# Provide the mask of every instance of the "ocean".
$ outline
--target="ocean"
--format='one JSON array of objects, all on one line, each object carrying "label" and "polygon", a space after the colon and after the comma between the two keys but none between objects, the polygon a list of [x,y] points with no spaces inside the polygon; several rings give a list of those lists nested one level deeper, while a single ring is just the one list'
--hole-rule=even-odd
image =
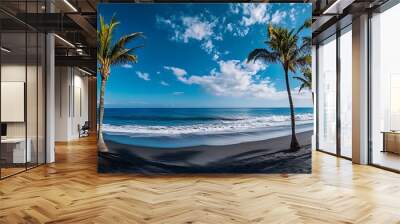
[{"label": "ocean", "polygon": [[[290,113],[289,108],[106,108],[104,120],[104,137],[106,141],[109,140],[120,143],[141,146],[163,148],[169,148],[186,147],[202,145],[221,145],[234,144],[251,141],[258,141],[288,135],[291,133],[290,124]],[[298,108],[295,110],[296,116],[296,132],[303,132],[312,130],[313,126],[313,108]]]}]

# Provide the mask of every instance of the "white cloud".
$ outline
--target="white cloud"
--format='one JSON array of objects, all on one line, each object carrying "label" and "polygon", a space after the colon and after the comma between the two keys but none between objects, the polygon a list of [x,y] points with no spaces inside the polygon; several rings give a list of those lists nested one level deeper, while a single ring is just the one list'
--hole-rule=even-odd
[{"label": "white cloud", "polygon": [[163,81],[161,81],[160,84],[164,86],[169,86],[169,84],[167,82]]},{"label": "white cloud", "polygon": [[230,32],[234,31],[233,30],[233,26],[232,23],[228,23],[226,27],[226,30]]},{"label": "white cloud", "polygon": [[229,23],[225,26],[225,31],[231,32],[235,36],[246,36],[250,30],[250,25],[260,24],[264,24],[269,21],[271,17],[269,11],[270,5],[262,3],[257,4],[257,3],[248,4],[246,3],[238,4],[233,2],[230,6],[230,12],[233,14],[242,16],[240,20],[237,24]]},{"label": "white cloud", "polygon": [[131,68],[134,67],[130,64],[123,64],[122,67],[125,68]]},{"label": "white cloud", "polygon": [[[173,35],[169,38],[172,40],[185,43],[189,43],[191,41],[196,41],[200,42],[200,47],[209,54],[219,54],[213,42],[214,41],[219,41],[223,40],[222,32],[217,32],[214,30],[219,29],[217,25],[219,23],[219,19],[214,16],[210,15],[207,13],[194,16],[182,16],[178,18],[172,17],[168,19],[158,16],[157,17],[157,22],[171,28]],[[224,20],[226,19],[222,19],[221,24]]]},{"label": "white cloud", "polygon": [[234,14],[238,14],[240,11],[240,5],[236,3],[231,3],[230,6],[230,12]]},{"label": "white cloud", "polygon": [[247,95],[256,96],[260,96],[260,90],[264,93],[272,93],[275,87],[266,79],[259,83],[255,83],[252,76],[267,67],[263,64],[258,62],[249,64],[236,60],[230,60],[228,61],[219,61],[219,68],[211,70],[210,75],[200,76],[195,75],[189,76],[179,76],[178,79],[186,84],[196,84],[201,86],[214,95],[223,96],[243,96]]},{"label": "white cloud", "polygon": [[297,11],[296,12],[295,8],[292,8],[290,11],[289,16],[292,22],[294,23],[296,21],[296,17]]},{"label": "white cloud", "polygon": [[156,74],[160,74],[160,71],[157,71]]},{"label": "white cloud", "polygon": [[239,24],[235,25],[232,23],[228,23],[225,28],[225,31],[232,33],[235,36],[242,36],[240,37],[247,35],[250,29],[250,28]]},{"label": "white cloud", "polygon": [[244,27],[240,28],[238,27],[234,33],[234,36],[238,36],[242,37],[247,35],[250,29],[249,27]]},{"label": "white cloud", "polygon": [[184,94],[184,92],[175,92],[172,94],[176,96]]},{"label": "white cloud", "polygon": [[[212,94],[218,96],[245,97],[282,101],[287,99],[287,94],[286,90],[277,90],[274,83],[268,78],[261,78],[259,73],[267,68],[267,66],[261,62],[247,63],[245,61],[233,60],[229,60],[227,61],[218,61],[219,67],[211,70],[210,74],[201,76],[195,75],[190,76],[186,74],[179,76],[175,74],[180,82],[190,85],[198,85],[202,87]],[[298,100],[306,101],[310,99],[310,94],[306,91],[299,93],[298,87],[292,90],[292,94],[295,101]]]},{"label": "white cloud", "polygon": [[164,69],[172,71],[174,75],[178,76],[176,77],[181,77],[187,74],[187,72],[183,69],[171,66],[164,66]]},{"label": "white cloud", "polygon": [[172,22],[172,20],[171,19],[167,19],[159,16],[156,16],[156,22],[160,24],[165,24],[171,26],[173,28],[177,27],[176,26],[176,24]]},{"label": "white cloud", "polygon": [[262,3],[260,4],[247,4],[243,3],[242,6],[243,15],[242,19],[241,24],[248,26],[259,23],[260,24],[264,23],[269,20],[270,16],[268,12],[269,6],[270,5]]},{"label": "white cloud", "polygon": [[218,54],[214,54],[212,59],[215,61],[217,61],[219,59],[219,55]]},{"label": "white cloud", "polygon": [[287,12],[286,11],[282,11],[278,10],[272,15],[271,19],[271,23],[277,24],[281,23],[284,18],[285,17],[287,16]]},{"label": "white cloud", "polygon": [[150,81],[150,78],[148,73],[137,71],[136,73],[138,77],[146,81]]},{"label": "white cloud", "polygon": [[213,28],[215,27],[215,23],[213,22],[203,21],[199,19],[201,18],[195,17],[182,17],[182,23],[184,27],[185,30],[181,37],[186,44],[190,39],[202,40],[205,39],[209,39],[209,38],[213,33]]},{"label": "white cloud", "polygon": [[187,44],[190,40],[199,40],[197,41],[207,40],[211,39],[211,38],[214,33],[214,29],[216,26],[218,18],[211,18],[209,22],[205,19],[203,14],[199,16],[183,16],[178,19],[174,17],[168,19],[158,16],[156,18],[157,22],[160,24],[166,25],[174,30],[174,34],[170,39],[177,41],[182,41]]},{"label": "white cloud", "polygon": [[211,40],[206,40],[208,41],[204,42],[201,46],[206,52],[210,54],[213,50],[214,49],[214,45]]}]

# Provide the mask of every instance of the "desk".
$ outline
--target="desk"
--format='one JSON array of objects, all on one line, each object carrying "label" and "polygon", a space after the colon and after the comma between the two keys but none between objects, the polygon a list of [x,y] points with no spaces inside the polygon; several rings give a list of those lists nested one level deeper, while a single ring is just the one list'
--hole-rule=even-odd
[{"label": "desk", "polygon": [[6,139],[1,139],[2,151],[2,155],[3,159],[3,152],[5,152],[7,158],[5,158],[7,162],[17,164],[22,163],[31,162],[31,143],[32,145],[31,139],[27,138],[27,146],[25,151],[25,138],[4,138]]},{"label": "desk", "polygon": [[383,134],[383,148],[382,152],[390,152],[398,154],[400,154],[400,132],[398,131],[384,131]]}]

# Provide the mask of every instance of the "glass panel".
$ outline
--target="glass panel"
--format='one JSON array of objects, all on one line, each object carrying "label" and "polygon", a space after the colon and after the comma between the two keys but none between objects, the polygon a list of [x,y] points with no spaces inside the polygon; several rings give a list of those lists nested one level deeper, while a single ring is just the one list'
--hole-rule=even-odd
[{"label": "glass panel", "polygon": [[400,51],[400,44],[398,40],[398,30],[394,29],[400,20],[400,5],[397,5],[392,8],[380,14],[375,14],[371,20],[372,38],[372,52],[371,56],[372,62],[371,86],[372,90],[371,101],[371,113],[372,163],[393,169],[400,170],[400,108],[398,96],[400,95],[400,69],[398,55]]},{"label": "glass panel", "polygon": [[342,31],[340,39],[340,70],[341,68],[340,77],[340,110],[341,132],[341,155],[347,157],[352,158],[352,37],[351,26]]},{"label": "glass panel", "polygon": [[27,144],[28,155],[30,157],[27,164],[28,168],[36,166],[37,164],[38,152],[37,154],[38,146],[37,138],[38,126],[38,106],[37,108],[38,100],[38,86],[37,88],[38,80],[38,69],[37,67],[38,59],[37,55],[38,51],[37,47],[38,43],[38,37],[36,32],[27,33],[27,51],[28,55],[27,70],[27,97],[26,101],[27,105]]},{"label": "glass panel", "polygon": [[[38,131],[38,66],[38,34],[36,30],[32,30],[28,29],[27,32],[27,84],[27,97],[26,101],[27,107],[27,149],[29,152],[30,158],[28,158],[27,167],[30,168],[37,166],[38,160],[38,137],[37,139]],[[27,3],[26,12],[30,14],[36,14],[38,11],[38,5],[37,1],[31,1]],[[29,18],[33,24],[38,22],[38,17],[34,16]]]},{"label": "glass panel", "polygon": [[46,57],[45,50],[45,35],[40,33],[38,36],[39,39],[38,44],[38,164],[42,164],[45,163],[45,68],[45,61]]},{"label": "glass panel", "polygon": [[26,35],[24,31],[19,33],[1,33],[1,43],[3,50],[1,50],[2,57],[1,58],[1,118],[2,126],[1,155],[2,167],[1,169],[2,177],[8,176],[24,170],[26,165],[26,161],[30,159],[30,151],[27,152],[26,147],[26,133],[25,104],[26,82]]},{"label": "glass panel", "polygon": [[[45,35],[34,30],[21,21],[25,20],[40,19],[36,16],[29,17],[25,12],[33,14],[45,12],[45,0],[35,1],[0,1],[0,6],[19,18],[19,20],[10,17],[0,11],[0,19],[8,22],[0,22],[1,57],[0,59],[1,71],[1,104],[2,140],[0,146],[0,177],[3,178],[10,175],[45,162],[45,76],[44,72],[45,58]],[[30,21],[34,23],[39,21]]]},{"label": "glass panel", "polygon": [[336,153],[336,42],[335,35],[319,45],[318,52],[318,112],[318,145],[319,149],[332,153]]}]

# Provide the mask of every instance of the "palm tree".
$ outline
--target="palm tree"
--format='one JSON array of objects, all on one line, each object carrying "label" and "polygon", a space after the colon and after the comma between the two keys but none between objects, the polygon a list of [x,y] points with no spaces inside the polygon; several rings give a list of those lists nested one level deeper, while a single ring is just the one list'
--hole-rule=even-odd
[{"label": "palm tree", "polygon": [[[302,76],[294,76],[293,78],[299,81],[300,81],[301,85],[300,84],[299,92],[300,92],[304,89],[312,90],[312,74],[311,69],[309,65],[306,66],[306,67],[302,69]],[[312,95],[312,99],[314,100],[314,93],[312,92],[311,91]]]},{"label": "palm tree", "polygon": [[296,135],[295,126],[295,117],[294,108],[289,81],[289,72],[295,73],[299,69],[305,67],[310,59],[311,46],[310,43],[310,38],[301,38],[300,33],[305,29],[311,27],[311,20],[307,20],[298,30],[292,29],[291,30],[281,27],[269,24],[267,32],[266,48],[255,49],[248,55],[247,60],[249,62],[251,61],[262,60],[268,63],[277,63],[281,64],[284,71],[285,77],[286,88],[288,96],[290,109],[291,121],[291,130],[292,132],[290,148],[296,150],[300,148]]},{"label": "palm tree", "polygon": [[107,147],[104,142],[102,130],[103,126],[104,108],[104,99],[106,82],[110,75],[110,70],[112,65],[116,65],[130,63],[136,63],[138,59],[134,52],[139,46],[131,48],[126,47],[126,45],[139,37],[142,37],[142,33],[138,32],[132,33],[124,36],[119,39],[113,43],[113,38],[114,32],[116,28],[119,24],[113,16],[109,24],[104,24],[104,18],[100,15],[100,26],[97,32],[97,58],[99,67],[98,69],[101,76],[101,86],[100,93],[99,114],[98,139],[98,147],[99,151],[106,152],[108,151]]}]

